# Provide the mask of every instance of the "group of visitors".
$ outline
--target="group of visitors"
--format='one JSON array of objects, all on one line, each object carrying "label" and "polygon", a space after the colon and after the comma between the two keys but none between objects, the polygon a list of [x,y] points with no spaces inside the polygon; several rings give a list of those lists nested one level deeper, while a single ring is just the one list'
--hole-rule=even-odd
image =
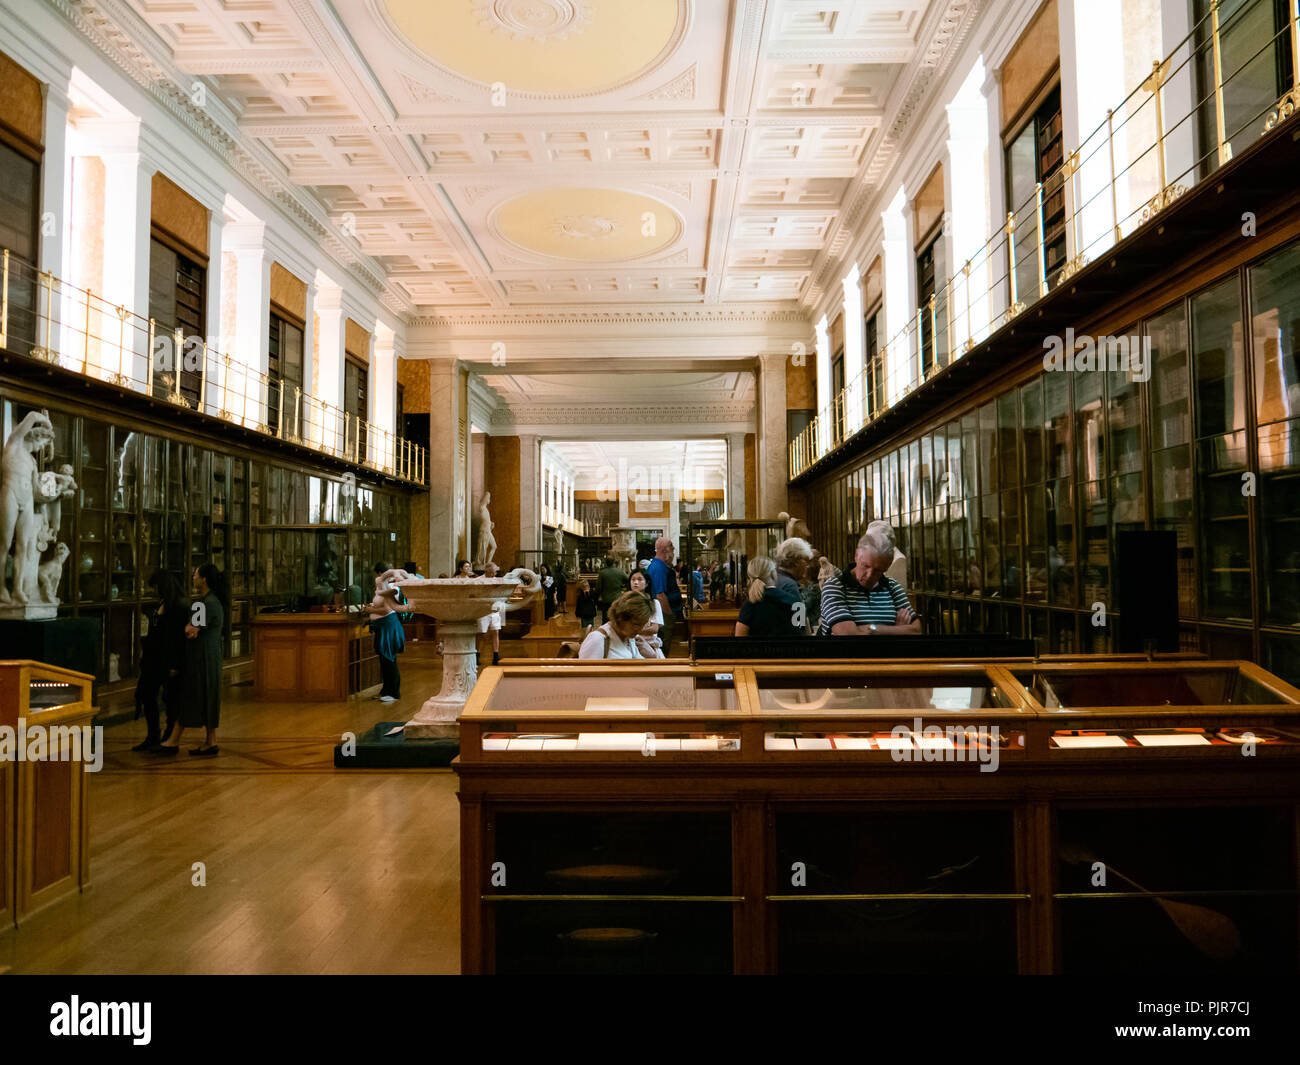
[{"label": "group of visitors", "polygon": [[[218,755],[217,732],[220,717],[221,679],[225,635],[229,614],[229,596],[224,574],[211,563],[202,564],[192,573],[192,597],[177,576],[166,570],[154,571],[148,583],[161,602],[147,617],[136,689],[136,716],[146,717],[147,738],[132,749],[164,757],[178,755],[186,728],[204,728],[204,742],[188,754],[201,757]],[[164,731],[161,719],[165,712],[166,726]]]},{"label": "group of visitors", "polygon": [[921,632],[921,624],[905,591],[905,559],[894,543],[892,527],[885,521],[873,521],[857,544],[852,568],[840,571],[801,537],[789,538],[778,545],[775,559],[763,556],[748,561],[748,593],[734,630],[736,636],[766,636],[912,634]]}]

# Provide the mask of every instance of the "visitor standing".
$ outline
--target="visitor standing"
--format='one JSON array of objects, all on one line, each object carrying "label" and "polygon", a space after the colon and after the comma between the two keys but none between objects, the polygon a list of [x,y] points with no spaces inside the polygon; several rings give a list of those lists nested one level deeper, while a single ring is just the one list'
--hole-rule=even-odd
[{"label": "visitor standing", "polygon": [[229,609],[229,596],[224,574],[209,562],[197,567],[192,577],[197,597],[190,607],[185,630],[184,688],[179,724],[170,741],[164,741],[151,750],[160,755],[174,756],[178,751],[186,728],[202,728],[206,731],[203,745],[189,751],[192,756],[214,756],[220,752],[216,742],[216,733],[219,726],[224,638]]},{"label": "visitor standing", "polygon": [[414,612],[410,604],[403,604],[396,581],[407,577],[405,571],[392,569],[385,561],[375,565],[375,598],[362,609],[373,617],[370,623],[376,653],[380,660],[382,685],[379,700],[385,703],[395,702],[400,696],[400,674],[396,656],[404,651],[405,639],[401,618],[401,614]]},{"label": "visitor standing", "polygon": [[[185,628],[188,618],[188,600],[179,581],[171,572],[157,569],[149,579],[149,586],[161,600],[158,607],[147,616],[147,629],[143,638],[138,680],[135,693],[137,717],[144,713],[147,729],[146,739],[132,749],[137,752],[149,750],[170,737],[177,722],[181,693],[182,669],[185,652]],[[163,698],[166,715],[166,731],[160,732],[159,695]]]},{"label": "visitor standing", "polygon": [[664,658],[671,654],[674,631],[683,618],[681,591],[673,568],[674,544],[669,537],[659,537],[654,544],[655,556],[645,571],[651,596],[660,602],[665,624],[660,631]]},{"label": "visitor standing", "polygon": [[538,574],[542,586],[544,597],[544,617],[547,621],[552,618],[556,611],[556,583],[549,566],[543,564],[539,567]]},{"label": "visitor standing", "polygon": [[597,576],[597,601],[601,609],[603,622],[608,620],[609,607],[627,588],[627,579],[625,574],[612,557],[606,557],[604,566]]},{"label": "visitor standing", "polygon": [[598,606],[589,581],[582,580],[576,602],[575,611],[580,623],[584,635],[594,627],[594,621]]},{"label": "visitor standing", "polygon": [[806,636],[807,630],[802,598],[798,586],[780,582],[776,563],[768,557],[760,556],[749,561],[747,567],[749,586],[745,602],[741,606],[734,632],[734,636]]},{"label": "visitor standing", "polygon": [[[504,617],[507,607],[504,601],[495,605],[490,613],[478,619],[478,630],[480,634],[491,634],[492,652],[492,664],[497,665],[500,660],[500,635],[503,628]],[[494,562],[488,562],[485,567],[483,579],[494,579],[498,576],[499,568]]]}]

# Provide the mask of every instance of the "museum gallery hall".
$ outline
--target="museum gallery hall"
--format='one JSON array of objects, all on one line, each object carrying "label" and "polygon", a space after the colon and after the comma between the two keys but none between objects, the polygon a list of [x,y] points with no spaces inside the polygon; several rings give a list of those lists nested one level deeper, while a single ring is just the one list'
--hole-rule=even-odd
[{"label": "museum gallery hall", "polygon": [[1079,975],[1182,979],[1297,976],[1300,949],[1300,2],[1285,0],[0,0],[0,974],[101,974],[622,974]]}]

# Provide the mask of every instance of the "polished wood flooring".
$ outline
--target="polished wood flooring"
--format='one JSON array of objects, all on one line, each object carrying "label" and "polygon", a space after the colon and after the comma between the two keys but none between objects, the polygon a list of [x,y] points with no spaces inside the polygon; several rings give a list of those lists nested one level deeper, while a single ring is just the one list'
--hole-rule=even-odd
[{"label": "polished wood flooring", "polygon": [[[380,720],[406,720],[440,684],[440,665],[431,643],[411,643],[401,661],[403,700],[390,705],[371,700],[303,704],[258,702],[247,687],[226,690],[217,758],[196,760],[185,753],[167,761],[129,751],[144,735],[143,721],[108,727],[104,769],[89,776],[91,884],[82,894],[56,904],[14,929],[0,930],[0,973],[454,973],[459,971],[458,810],[455,775],[449,770],[334,770],[331,750],[346,730],[361,733]],[[192,886],[196,862],[206,867],[206,886]],[[197,746],[202,736],[190,731],[183,746]]]}]

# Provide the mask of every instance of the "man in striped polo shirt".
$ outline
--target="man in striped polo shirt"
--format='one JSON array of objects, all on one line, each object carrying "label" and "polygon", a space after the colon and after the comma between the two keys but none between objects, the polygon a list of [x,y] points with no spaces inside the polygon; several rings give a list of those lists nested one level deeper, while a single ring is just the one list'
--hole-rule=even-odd
[{"label": "man in striped polo shirt", "polygon": [[833,635],[866,635],[882,633],[919,634],[922,626],[903,588],[885,574],[894,559],[894,548],[879,532],[872,530],[863,536],[857,546],[854,566],[826,582],[822,589],[821,602],[822,633]]}]

